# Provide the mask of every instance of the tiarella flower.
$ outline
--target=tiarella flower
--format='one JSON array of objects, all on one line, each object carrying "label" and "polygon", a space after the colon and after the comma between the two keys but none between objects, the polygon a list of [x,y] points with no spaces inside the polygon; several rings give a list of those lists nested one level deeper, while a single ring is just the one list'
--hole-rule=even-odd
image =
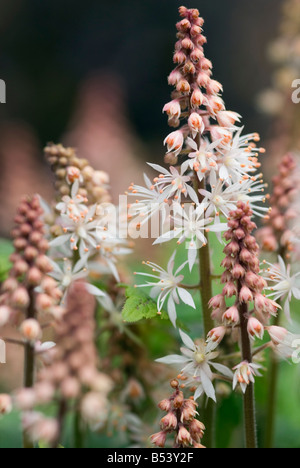
[{"label": "tiarella flower", "polygon": [[168,116],[169,125],[175,127],[179,125],[179,121],[181,114],[181,108],[179,100],[173,100],[165,105],[162,112],[166,112]]},{"label": "tiarella flower", "polygon": [[88,211],[86,204],[89,201],[85,198],[78,194],[79,187],[79,183],[77,180],[72,186],[71,192],[71,196],[64,196],[61,202],[56,205],[56,209],[62,214],[68,215],[72,219],[79,219],[82,215],[86,215]]},{"label": "tiarella flower", "polygon": [[248,323],[248,332],[250,336],[250,337],[254,339],[256,337],[262,340],[264,335],[264,326],[254,317],[250,317]]},{"label": "tiarella flower", "polygon": [[276,326],[271,326],[266,328],[269,334],[273,344],[276,352],[281,356],[285,358],[291,358],[297,347],[299,348],[300,340],[300,335],[296,335],[287,331],[285,328]]},{"label": "tiarella flower", "polygon": [[129,213],[129,218],[137,216],[141,219],[140,224],[146,223],[147,221],[158,213],[161,213],[163,218],[165,213],[165,202],[162,198],[161,192],[158,187],[153,184],[146,174],[144,174],[144,178],[146,187],[138,186],[133,184],[129,187],[129,191],[128,195],[135,196],[136,202],[129,205],[128,209]]},{"label": "tiarella flower", "polygon": [[167,147],[169,153],[172,152],[177,155],[181,152],[184,142],[184,137],[182,131],[178,130],[168,135],[164,142],[164,144],[168,146]]},{"label": "tiarella flower", "polygon": [[235,372],[233,382],[233,389],[235,389],[239,384],[244,394],[245,393],[249,384],[255,382],[255,376],[262,376],[259,371],[262,367],[260,365],[244,361],[234,368]]},{"label": "tiarella flower", "polygon": [[210,398],[216,401],[216,396],[214,387],[212,383],[213,375],[210,366],[214,367],[217,372],[231,379],[233,377],[233,373],[226,367],[220,364],[212,362],[219,354],[213,350],[217,347],[217,343],[207,345],[204,340],[201,340],[196,344],[187,334],[180,330],[180,335],[185,347],[181,348],[182,355],[171,355],[157,360],[158,363],[180,365],[182,374],[195,386],[197,386],[194,397],[195,401],[201,396],[203,392]]},{"label": "tiarella flower", "polygon": [[189,148],[193,150],[188,156],[189,158],[188,164],[191,170],[194,170],[197,174],[199,180],[202,181],[208,171],[217,170],[216,157],[214,153],[214,149],[219,145],[220,141],[215,142],[210,144],[207,140],[202,140],[200,148],[199,149],[195,141],[191,138],[187,138],[186,142]]},{"label": "tiarella flower", "polygon": [[257,177],[252,177],[249,179],[243,180],[231,186],[236,189],[236,197],[237,201],[241,201],[245,203],[249,203],[253,214],[259,217],[265,217],[270,211],[270,207],[263,206],[266,202],[266,196],[264,192],[267,186],[262,179],[262,173]]},{"label": "tiarella flower", "polygon": [[194,203],[198,203],[198,199],[197,195],[195,191],[189,184],[191,180],[190,176],[185,176],[184,174],[186,170],[185,166],[181,166],[180,172],[175,168],[171,166],[169,171],[161,166],[154,164],[149,164],[151,167],[160,173],[159,177],[154,179],[155,187],[159,188],[163,200],[164,199],[168,199],[172,197],[180,203],[183,195],[186,199],[189,196]]},{"label": "tiarella flower", "polygon": [[206,216],[210,216],[214,215],[218,217],[222,214],[227,218],[232,210],[236,209],[237,200],[236,200],[239,187],[235,185],[228,185],[227,187],[224,181],[217,178],[216,174],[213,171],[210,176],[211,191],[206,190],[202,189],[198,192],[204,197],[203,203],[207,204]]},{"label": "tiarella flower", "polygon": [[212,218],[205,218],[206,203],[198,204],[197,206],[189,205],[186,207],[182,207],[179,203],[173,204],[174,214],[174,229],[164,234],[155,241],[154,244],[163,243],[175,238],[178,238],[178,245],[188,240],[188,260],[190,271],[191,271],[196,261],[198,250],[200,248],[207,244],[205,233],[210,231],[217,232],[221,232],[227,229],[227,224],[221,223],[209,226],[213,220]]},{"label": "tiarella flower", "polygon": [[258,152],[263,150],[259,150],[249,143],[253,140],[256,141],[258,137],[257,134],[248,135],[241,137],[242,127],[228,144],[221,144],[219,149],[222,155],[219,161],[219,177],[229,183],[235,183],[240,181],[243,177],[247,179],[250,177],[249,174],[254,173],[260,165],[257,160]]},{"label": "tiarella flower", "polygon": [[238,113],[230,111],[222,111],[218,113],[217,118],[219,124],[223,127],[227,127],[232,129],[236,128],[235,125],[236,122],[240,122],[241,117]]},{"label": "tiarella flower", "polygon": [[65,258],[61,267],[57,262],[52,261],[53,270],[50,274],[58,283],[59,286],[64,293],[62,300],[64,302],[67,291],[70,285],[75,281],[83,278],[88,275],[88,271],[86,266],[88,259],[88,255],[86,254],[72,267],[72,263],[69,259]]},{"label": "tiarella flower", "polygon": [[282,257],[278,256],[278,265],[272,265],[266,262],[265,263],[271,266],[269,267],[264,278],[268,281],[270,281],[274,284],[268,288],[271,292],[270,296],[276,301],[279,299],[285,301],[284,307],[284,311],[289,321],[291,317],[290,310],[290,303],[293,297],[298,300],[300,300],[300,284],[298,283],[298,279],[300,275],[300,271],[294,275],[291,275],[291,265],[286,266],[286,265]]},{"label": "tiarella flower", "polygon": [[205,128],[205,126],[202,118],[197,112],[193,112],[190,116],[188,120],[188,124],[193,137],[194,138],[196,137],[198,133],[202,134],[204,132]]},{"label": "tiarella flower", "polygon": [[64,231],[69,234],[67,234],[60,236],[51,242],[51,247],[55,247],[60,246],[67,242],[70,242],[70,246],[72,250],[79,250],[80,257],[82,257],[91,249],[96,249],[99,244],[99,240],[97,230],[99,226],[99,220],[95,216],[97,206],[93,205],[88,211],[84,217],[75,218],[70,218],[64,214],[61,219]]},{"label": "tiarella flower", "polygon": [[146,265],[150,267],[155,274],[139,273],[141,272],[135,274],[153,279],[144,284],[135,286],[138,287],[151,287],[152,289],[150,294],[152,298],[157,298],[157,304],[158,312],[161,313],[166,301],[167,303],[167,311],[172,323],[176,328],[176,320],[177,318],[176,307],[180,302],[180,300],[191,307],[196,308],[192,297],[190,293],[182,287],[180,285],[185,277],[179,274],[186,265],[187,262],[183,263],[174,273],[175,258],[176,252],[174,252],[168,263],[167,271],[152,262],[147,262]]}]

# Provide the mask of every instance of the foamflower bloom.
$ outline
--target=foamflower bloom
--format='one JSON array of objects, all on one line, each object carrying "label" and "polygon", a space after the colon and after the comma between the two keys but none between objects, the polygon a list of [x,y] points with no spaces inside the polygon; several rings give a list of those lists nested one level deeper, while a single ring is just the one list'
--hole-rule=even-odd
[{"label": "foamflower bloom", "polygon": [[268,289],[272,292],[268,297],[272,297],[276,301],[280,299],[284,301],[284,311],[286,315],[289,320],[291,319],[290,308],[290,303],[293,297],[298,300],[300,300],[300,284],[299,280],[300,272],[299,272],[294,275],[291,274],[291,265],[286,266],[285,262],[280,255],[278,258],[278,265],[273,265],[266,263],[271,266],[266,273],[265,279],[273,283]]},{"label": "foamflower bloom", "polygon": [[144,263],[151,268],[154,274],[143,273],[139,272],[134,274],[147,277],[152,281],[148,281],[144,284],[136,285],[136,287],[152,287],[150,295],[153,299],[157,299],[157,303],[158,313],[161,313],[165,304],[167,305],[167,310],[170,320],[176,329],[176,322],[177,316],[176,307],[181,301],[194,309],[196,308],[192,295],[180,285],[185,277],[180,273],[188,262],[183,263],[174,273],[175,259],[176,251],[175,251],[168,262],[167,271],[158,265],[151,262]]},{"label": "foamflower bloom", "polygon": [[254,363],[248,363],[246,360],[238,365],[234,368],[235,372],[233,382],[234,391],[239,384],[244,394],[245,393],[249,384],[255,382],[255,376],[262,376],[259,370],[263,367],[259,365]]},{"label": "foamflower bloom", "polygon": [[195,401],[204,393],[210,398],[216,401],[216,393],[212,381],[214,377],[210,367],[212,367],[218,372],[228,378],[233,378],[233,372],[225,366],[211,361],[217,358],[218,354],[215,350],[219,343],[215,342],[205,343],[204,339],[196,343],[185,333],[179,329],[181,338],[185,346],[181,348],[182,355],[170,355],[157,360],[158,363],[169,364],[184,366],[181,369],[181,374],[188,378],[187,383],[197,387],[194,396]]}]

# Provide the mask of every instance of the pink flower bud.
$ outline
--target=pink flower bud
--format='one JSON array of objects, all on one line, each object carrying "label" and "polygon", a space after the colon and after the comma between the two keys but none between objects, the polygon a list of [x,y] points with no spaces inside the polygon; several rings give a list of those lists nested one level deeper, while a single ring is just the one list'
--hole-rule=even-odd
[{"label": "pink flower bud", "polygon": [[24,388],[20,390],[18,390],[15,394],[15,401],[16,405],[20,410],[24,411],[28,411],[32,410],[36,403],[36,397],[34,389],[30,388]]},{"label": "pink flower bud", "polygon": [[36,300],[36,306],[39,312],[48,312],[51,308],[53,305],[53,301],[51,297],[47,294],[41,293],[43,294],[38,294]]},{"label": "pink flower bud", "polygon": [[165,399],[160,402],[158,406],[159,406],[159,407],[162,411],[169,412],[169,411],[171,408],[171,403],[169,399]]},{"label": "pink flower bud", "polygon": [[234,283],[230,282],[229,282],[224,286],[223,291],[223,295],[229,298],[230,298],[237,295],[237,289]]},{"label": "pink flower bud", "polygon": [[67,181],[71,184],[73,184],[76,180],[80,180],[81,176],[80,168],[79,170],[77,167],[69,166],[67,169]]},{"label": "pink flower bud", "polygon": [[237,325],[239,322],[240,321],[239,312],[236,306],[233,306],[227,310],[224,314],[223,317],[223,321],[225,324],[232,325]]},{"label": "pink flower bud", "polygon": [[244,303],[248,303],[252,301],[253,301],[253,295],[251,291],[247,286],[243,286],[241,289],[239,297],[240,301],[240,302]]},{"label": "pink flower bud", "polygon": [[273,343],[277,346],[285,341],[286,336],[288,335],[288,331],[285,328],[276,326],[269,326],[271,327],[267,327],[268,332]]},{"label": "pink flower bud", "polygon": [[218,113],[217,118],[217,119],[219,123],[222,127],[232,127],[236,122],[240,122],[240,120],[241,116],[235,112],[227,111],[222,111]]},{"label": "pink flower bud", "polygon": [[29,306],[30,300],[29,295],[27,291],[24,287],[18,287],[14,292],[12,295],[12,299],[11,300],[13,307],[25,309]]},{"label": "pink flower bud", "polygon": [[188,94],[190,91],[190,85],[188,81],[184,79],[181,79],[177,84],[176,88],[178,92],[182,93],[183,94]]},{"label": "pink flower bud", "polygon": [[6,394],[0,394],[0,415],[9,414],[12,410],[12,401],[10,396]]},{"label": "pink flower bud", "polygon": [[227,244],[224,250],[224,253],[227,255],[235,255],[240,251],[240,247],[238,243],[236,241],[232,241],[228,244]]},{"label": "pink flower bud", "polygon": [[169,412],[161,421],[161,427],[165,430],[173,429],[174,430],[177,428],[178,422],[176,417],[174,413],[173,412]]},{"label": "pink flower bud", "polygon": [[27,319],[21,324],[20,331],[24,338],[29,341],[36,341],[41,338],[42,332],[41,328],[37,320],[33,319]]},{"label": "pink flower bud", "polygon": [[240,264],[236,264],[232,270],[231,274],[234,279],[240,279],[244,277],[245,275],[245,269]]},{"label": "pink flower bud", "polygon": [[21,276],[25,274],[28,270],[28,265],[25,261],[20,259],[21,260],[16,261],[13,267],[13,270],[16,276]]},{"label": "pink flower bud", "polygon": [[9,320],[11,312],[10,308],[6,306],[0,306],[0,327],[1,327],[7,324]]},{"label": "pink flower bud", "polygon": [[205,87],[210,83],[210,78],[209,76],[206,72],[202,71],[198,74],[197,80],[197,84],[201,87],[207,88]]},{"label": "pink flower bud", "polygon": [[79,380],[74,377],[67,377],[61,384],[61,391],[64,397],[68,399],[72,399],[77,398],[80,393],[81,386],[80,385]]},{"label": "pink flower bud", "polygon": [[28,283],[32,286],[38,286],[41,282],[42,278],[42,274],[40,270],[38,268],[34,267],[31,267],[27,274],[27,279]]},{"label": "pink flower bud", "polygon": [[177,70],[173,70],[175,71],[172,71],[170,75],[169,74],[168,83],[172,86],[176,86],[181,80],[183,78],[181,73]]},{"label": "pink flower bud", "polygon": [[187,445],[193,442],[190,434],[188,430],[183,426],[181,426],[177,437],[177,443],[180,444]]},{"label": "pink flower bud", "polygon": [[255,337],[255,336],[260,339],[263,339],[264,333],[264,326],[254,317],[250,317],[248,323],[248,332],[251,337]]},{"label": "pink flower bud", "polygon": [[211,341],[219,343],[222,341],[226,333],[226,328],[222,326],[213,329],[208,333],[208,337]]},{"label": "pink flower bud", "polygon": [[39,255],[36,260],[35,265],[44,273],[50,273],[53,269],[52,265],[47,256],[43,255]]},{"label": "pink flower bud", "polygon": [[58,435],[59,429],[58,421],[55,419],[46,418],[42,418],[35,424],[30,432],[32,437],[33,441],[42,441],[50,444],[55,441]]},{"label": "pink flower bud", "polygon": [[14,278],[9,278],[3,283],[2,287],[2,291],[5,292],[12,292],[16,290],[19,284],[17,280]]},{"label": "pink flower bud", "polygon": [[179,130],[168,135],[164,142],[164,145],[167,145],[168,152],[173,152],[178,155],[181,151],[184,143],[184,140],[183,133]]},{"label": "pink flower bud", "polygon": [[161,432],[155,434],[151,436],[151,442],[158,447],[163,448],[165,447],[166,439],[167,435],[166,432],[161,431]]},{"label": "pink flower bud", "polygon": [[212,298],[209,302],[209,307],[214,308],[222,308],[226,307],[226,305],[224,297],[222,294],[220,294]]},{"label": "pink flower bud", "polygon": [[191,99],[191,103],[192,107],[199,107],[203,104],[204,98],[203,94],[202,93],[199,89],[195,89],[193,93]]},{"label": "pink flower bud", "polygon": [[165,105],[163,109],[163,112],[166,112],[169,117],[169,119],[173,119],[174,118],[179,119],[181,114],[181,108],[180,104],[178,100],[173,100]]},{"label": "pink flower bud", "polygon": [[27,246],[24,252],[24,257],[25,257],[27,261],[32,261],[37,257],[39,252],[38,251],[35,247],[31,246]]},{"label": "pink flower bud", "polygon": [[192,132],[193,138],[195,138],[198,133],[202,134],[204,132],[205,128],[205,126],[203,120],[201,116],[195,112],[191,114],[188,120],[188,124],[191,132]]}]

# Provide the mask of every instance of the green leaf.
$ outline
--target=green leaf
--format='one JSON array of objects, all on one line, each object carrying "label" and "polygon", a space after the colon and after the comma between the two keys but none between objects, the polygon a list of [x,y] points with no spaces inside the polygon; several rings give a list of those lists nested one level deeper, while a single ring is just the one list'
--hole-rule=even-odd
[{"label": "green leaf", "polygon": [[11,264],[9,260],[9,257],[13,251],[13,247],[11,243],[11,242],[8,241],[3,239],[0,239],[0,280],[3,281],[6,277],[9,270],[11,268]]},{"label": "green leaf", "polygon": [[[157,304],[154,301],[141,291],[136,288],[131,287],[127,287],[126,292],[126,301],[122,313],[123,319],[125,322],[134,323],[139,321],[143,319],[150,319],[154,318],[158,316]],[[168,314],[164,310],[160,316],[161,319],[168,320]]]}]

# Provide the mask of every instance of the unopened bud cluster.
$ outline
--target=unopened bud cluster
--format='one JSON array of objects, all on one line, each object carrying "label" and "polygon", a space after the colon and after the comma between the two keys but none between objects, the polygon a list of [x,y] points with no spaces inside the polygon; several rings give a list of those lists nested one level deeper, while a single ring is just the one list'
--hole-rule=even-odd
[{"label": "unopened bud cluster", "polygon": [[[33,410],[34,406],[49,403],[55,399],[68,402],[75,401],[83,419],[91,425],[100,425],[106,421],[108,410],[108,403],[107,398],[112,386],[111,380],[104,374],[100,373],[97,368],[97,354],[94,344],[94,333],[95,329],[94,318],[95,303],[93,298],[87,291],[84,283],[74,283],[70,289],[66,311],[62,320],[56,324],[57,343],[52,361],[48,367],[44,367],[38,374],[37,381],[33,389],[23,389],[18,393],[16,398],[18,406],[25,411]],[[41,437],[34,424],[30,426],[29,436],[33,438],[37,433],[37,440]],[[50,444],[53,440],[47,440]],[[37,423],[40,424],[40,418]]]},{"label": "unopened bud cluster", "polygon": [[[187,119],[187,125],[182,126],[181,129],[170,134],[165,141],[168,147],[168,154],[165,161],[176,165],[176,159],[182,149],[185,139],[189,134],[194,139],[197,135],[201,135],[205,132],[209,132],[213,141],[223,139],[231,139],[231,134],[227,128],[233,127],[236,121],[241,117],[235,112],[226,111],[224,102],[220,96],[222,85],[218,82],[212,79],[212,63],[204,55],[203,45],[207,42],[206,38],[202,33],[202,27],[205,21],[200,16],[198,10],[181,7],[178,12],[183,19],[177,23],[177,41],[175,46],[174,61],[176,67],[171,73],[168,80],[170,85],[174,86],[175,90],[172,95],[173,100],[165,105],[164,110],[168,115],[170,127],[180,127],[180,118]],[[211,118],[216,121],[213,125],[209,122]]]},{"label": "unopened bud cluster", "polygon": [[201,448],[206,448],[201,445],[201,441],[204,435],[205,427],[200,421],[196,419],[197,414],[197,403],[192,399],[185,399],[183,393],[180,389],[179,382],[176,380],[171,381],[171,387],[175,390],[171,397],[160,402],[159,407],[161,410],[167,413],[161,420],[161,431],[151,436],[152,443],[158,447],[164,448],[167,442],[168,435],[175,435],[173,444],[173,448],[184,448],[188,447]]},{"label": "unopened bud cluster", "polygon": [[258,235],[258,239],[261,244],[263,250],[270,252],[279,252],[284,250],[289,258],[290,252],[294,250],[293,241],[295,234],[292,229],[294,223],[298,220],[299,214],[299,206],[297,206],[300,190],[300,173],[296,158],[291,152],[282,158],[278,169],[278,173],[273,179],[273,192],[270,199],[271,211],[265,227],[259,230]]},{"label": "unopened bud cluster", "polygon": [[38,196],[23,198],[19,206],[15,220],[15,227],[12,234],[15,251],[10,258],[12,265],[8,279],[3,284],[1,289],[2,293],[0,300],[0,327],[8,323],[19,326],[21,334],[26,341],[35,342],[41,338],[41,328],[37,319],[39,314],[42,316],[49,315],[56,318],[62,316],[63,310],[57,305],[63,293],[58,289],[56,281],[48,276],[52,269],[52,265],[46,254],[49,246],[44,236],[44,227],[41,217],[43,213]]},{"label": "unopened bud cluster", "polygon": [[[260,265],[258,257],[259,246],[252,234],[253,229],[257,226],[251,221],[252,213],[251,208],[246,204],[239,202],[237,210],[230,213],[230,218],[228,223],[229,229],[225,234],[225,238],[228,243],[224,250],[226,256],[221,265],[226,269],[222,276],[222,283],[225,284],[222,294],[218,295],[211,299],[210,305],[213,310],[212,315],[213,319],[220,323],[223,327],[210,331],[210,338],[216,341],[221,341],[225,334],[227,327],[236,327],[240,325],[240,305],[244,304],[248,305],[253,303],[254,307],[252,311],[248,313],[248,332],[251,338],[257,337],[262,338],[264,334],[264,328],[268,323],[272,315],[276,317],[279,306],[273,301],[264,295],[263,291],[266,286],[266,282],[260,275]],[[236,297],[236,301],[234,305],[228,308],[226,304],[226,298]]]},{"label": "unopened bud cluster", "polygon": [[82,183],[78,194],[88,199],[89,204],[108,202],[110,202],[110,196],[108,191],[109,175],[103,171],[96,170],[91,167],[86,159],[80,158],[77,155],[75,149],[71,148],[66,148],[62,145],[48,144],[44,150],[46,158],[50,164],[56,179],[55,186],[58,191],[60,196],[70,195],[72,184],[77,180]]}]

